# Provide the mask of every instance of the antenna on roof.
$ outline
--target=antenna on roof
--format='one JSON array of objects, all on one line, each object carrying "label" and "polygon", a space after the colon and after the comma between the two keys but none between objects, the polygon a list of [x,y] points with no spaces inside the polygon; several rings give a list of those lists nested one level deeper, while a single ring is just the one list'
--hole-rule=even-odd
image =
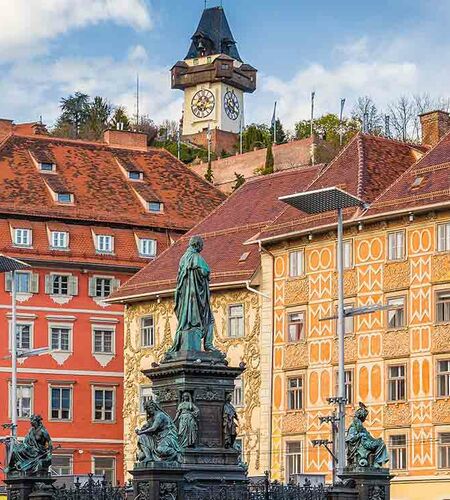
[{"label": "antenna on roof", "polygon": [[42,126],[43,122],[43,118],[41,114],[39,118],[39,122]]},{"label": "antenna on roof", "polygon": [[340,112],[339,123],[339,131],[340,143],[340,147],[342,147],[343,143],[343,113],[346,100],[347,99],[343,98],[341,100]]},{"label": "antenna on roof", "polygon": [[136,131],[137,131],[139,124],[139,73],[137,73],[136,84]]},{"label": "antenna on roof", "polygon": [[389,138],[391,137],[390,130],[390,115],[386,114],[385,117],[385,136]]}]

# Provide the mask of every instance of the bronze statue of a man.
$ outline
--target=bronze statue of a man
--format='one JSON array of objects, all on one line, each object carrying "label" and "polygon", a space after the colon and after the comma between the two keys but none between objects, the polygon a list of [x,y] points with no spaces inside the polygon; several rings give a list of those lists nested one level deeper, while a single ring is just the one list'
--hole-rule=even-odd
[{"label": "bronze statue of a man", "polygon": [[209,284],[210,278],[210,268],[206,262],[200,254],[203,248],[203,239],[199,236],[193,236],[190,240],[189,246],[180,260],[175,295],[175,309],[178,325],[173,344],[167,353],[168,357],[179,351],[201,351],[202,342],[205,351],[220,352],[213,346],[213,339],[214,317],[211,309]]},{"label": "bronze statue of a man", "polygon": [[349,467],[370,467],[381,468],[389,459],[388,453],[383,439],[379,438],[374,438],[363,425],[368,415],[368,410],[366,406],[360,402],[359,407],[355,412],[353,420],[347,431],[346,439],[347,453],[347,462]]}]

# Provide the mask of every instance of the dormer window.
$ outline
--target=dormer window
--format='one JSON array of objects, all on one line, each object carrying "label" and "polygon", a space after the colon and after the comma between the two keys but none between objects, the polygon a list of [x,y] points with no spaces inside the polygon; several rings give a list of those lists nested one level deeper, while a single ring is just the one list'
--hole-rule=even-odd
[{"label": "dormer window", "polygon": [[27,247],[31,247],[32,243],[32,233],[31,229],[17,228],[15,229],[14,230],[14,245],[18,246]]},{"label": "dormer window", "polygon": [[128,178],[131,180],[143,180],[143,173],[139,171],[128,171]]},{"label": "dormer window", "polygon": [[156,240],[148,238],[139,238],[139,254],[144,257],[155,257],[156,255],[156,251],[157,245]]},{"label": "dormer window", "polygon": [[62,203],[66,204],[73,203],[73,195],[70,193],[56,193],[56,200],[58,203]]},{"label": "dormer window", "polygon": [[52,163],[48,162],[40,162],[39,165],[39,167],[41,171],[50,172],[54,172],[56,169],[56,165]]},{"label": "dormer window", "polygon": [[149,212],[155,213],[159,213],[163,212],[163,203],[161,202],[148,202],[148,208]]},{"label": "dormer window", "polygon": [[52,231],[51,234],[51,247],[54,249],[67,249],[68,245],[69,233],[64,231]]},{"label": "dormer window", "polygon": [[114,247],[114,240],[113,236],[109,235],[96,235],[96,248],[97,252],[102,253],[113,253]]}]

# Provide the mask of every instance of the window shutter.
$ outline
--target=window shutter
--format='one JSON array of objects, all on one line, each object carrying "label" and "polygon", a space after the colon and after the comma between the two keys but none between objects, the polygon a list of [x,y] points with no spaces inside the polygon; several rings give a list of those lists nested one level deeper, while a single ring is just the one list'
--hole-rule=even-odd
[{"label": "window shutter", "polygon": [[51,275],[46,275],[45,278],[45,293],[48,294],[52,294],[52,290],[53,276]]},{"label": "window shutter", "polygon": [[120,280],[118,279],[113,279],[112,281],[112,285],[111,287],[112,291],[116,291],[120,286]]},{"label": "window shutter", "polygon": [[96,288],[96,278],[92,277],[89,278],[89,282],[88,289],[89,287],[88,293],[90,297],[94,297],[95,296]]},{"label": "window shutter", "polygon": [[75,296],[78,295],[78,278],[75,276],[70,276],[69,279],[69,288],[69,295]]},{"label": "window shutter", "polygon": [[37,273],[32,273],[31,278],[31,293],[38,293],[39,291],[39,274]]},{"label": "window shutter", "polygon": [[5,275],[5,291],[10,292],[12,291],[12,272],[6,272]]}]

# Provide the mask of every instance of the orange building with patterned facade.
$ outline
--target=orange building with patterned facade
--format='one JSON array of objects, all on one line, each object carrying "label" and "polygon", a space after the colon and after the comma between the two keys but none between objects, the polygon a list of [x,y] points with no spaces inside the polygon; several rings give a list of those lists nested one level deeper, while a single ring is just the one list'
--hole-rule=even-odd
[{"label": "orange building with patterned facade", "polygon": [[[49,347],[49,352],[41,356],[18,359],[18,436],[24,436],[29,429],[29,416],[34,413],[42,416],[56,447],[52,464],[54,474],[105,474],[110,481],[123,481],[123,306],[106,304],[105,298],[222,201],[223,195],[193,173],[166,151],[147,147],[147,138],[144,134],[116,131],[106,131],[103,143],[59,139],[45,135],[42,127],[33,125],[15,125],[9,120],[0,120],[0,252],[31,264],[29,271],[19,272],[17,282],[17,342],[19,350]],[[11,275],[5,274],[0,281],[0,390],[4,403],[0,408],[0,423],[8,423],[11,413],[8,402],[11,379]],[[184,204],[188,198],[192,204],[188,211]]]}]

